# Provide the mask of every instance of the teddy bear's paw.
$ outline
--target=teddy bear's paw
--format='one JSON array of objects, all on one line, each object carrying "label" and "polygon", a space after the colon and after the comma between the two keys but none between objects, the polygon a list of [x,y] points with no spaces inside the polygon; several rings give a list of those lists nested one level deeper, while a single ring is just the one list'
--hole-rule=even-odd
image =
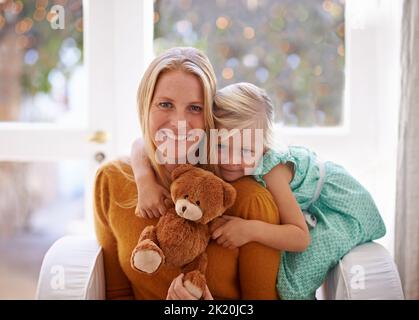
[{"label": "teddy bear's paw", "polygon": [[147,239],[141,242],[140,243],[133,252],[131,260],[132,266],[137,270],[148,274],[152,274],[156,272],[164,261],[164,257],[163,253],[159,247],[152,241]]},{"label": "teddy bear's paw", "polygon": [[204,289],[205,289],[206,281],[204,276],[198,271],[194,271],[187,273],[184,278],[184,286],[188,291],[188,292],[196,298],[200,300],[203,295]]}]

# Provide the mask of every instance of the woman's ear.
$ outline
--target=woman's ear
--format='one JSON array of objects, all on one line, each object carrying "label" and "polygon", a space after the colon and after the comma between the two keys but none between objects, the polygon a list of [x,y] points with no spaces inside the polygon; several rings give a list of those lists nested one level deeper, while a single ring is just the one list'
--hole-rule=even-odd
[{"label": "woman's ear", "polygon": [[192,166],[194,165],[188,164],[184,164],[177,166],[172,172],[171,174],[172,180],[176,180],[177,178],[186,172],[196,167]]},{"label": "woman's ear", "polygon": [[234,187],[230,184],[225,182],[223,182],[224,190],[224,206],[226,209],[231,207],[234,203],[236,199],[236,191]]}]

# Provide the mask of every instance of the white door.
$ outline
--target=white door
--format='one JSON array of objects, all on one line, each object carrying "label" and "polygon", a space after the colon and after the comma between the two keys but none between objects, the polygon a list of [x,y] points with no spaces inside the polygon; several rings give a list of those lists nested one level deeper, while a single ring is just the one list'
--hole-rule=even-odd
[{"label": "white door", "polygon": [[[83,167],[80,173],[84,175],[84,215],[78,227],[78,231],[92,233],[93,182],[95,173],[99,166],[109,160],[129,154],[129,149],[133,139],[140,133],[136,109],[136,90],[145,65],[151,54],[143,49],[144,39],[152,37],[152,29],[141,27],[146,19],[152,19],[152,14],[147,14],[147,10],[152,13],[152,5],[138,1],[108,1],[92,0],[83,2],[83,67],[76,78],[78,92],[73,93],[73,99],[77,112],[49,122],[7,121],[0,121],[0,162],[63,162],[71,160],[81,161]],[[72,28],[71,13],[66,12],[65,28]],[[44,32],[44,36],[56,36],[52,33],[61,31],[52,29]],[[21,59],[30,59],[31,55],[26,54]],[[51,10],[49,6],[37,9]],[[2,82],[11,80],[3,77]],[[72,10],[70,6],[63,10]],[[30,6],[30,1],[24,4]],[[5,61],[1,62],[5,67]],[[73,170],[76,176],[78,172]]]},{"label": "white door", "polygon": [[[98,166],[117,157],[129,155],[131,143],[140,133],[136,107],[136,93],[145,65],[151,56],[151,46],[147,50],[143,44],[152,41],[152,1],[123,0],[91,0],[87,1],[69,0],[64,2],[65,16],[64,30],[50,28],[47,13],[53,5],[52,1],[6,1],[0,1],[0,277],[0,299],[34,299],[39,271],[44,254],[56,239],[68,233],[93,233],[93,188],[94,176]],[[83,40],[83,68],[78,68],[70,77],[64,91],[62,86],[65,69],[78,61],[80,36]],[[51,62],[57,63],[59,57],[64,59],[54,72],[49,71]],[[56,51],[57,39],[67,49]],[[30,74],[29,82],[21,76],[22,70]],[[52,86],[49,96],[43,93],[46,85]],[[33,93],[33,97],[25,100],[23,92]],[[39,40],[36,47],[29,44],[34,40]],[[47,67],[46,71],[40,68],[38,62]],[[69,107],[65,112],[57,113],[64,107]],[[61,103],[63,98],[68,99],[67,103]],[[147,27],[142,24],[151,20]]]}]

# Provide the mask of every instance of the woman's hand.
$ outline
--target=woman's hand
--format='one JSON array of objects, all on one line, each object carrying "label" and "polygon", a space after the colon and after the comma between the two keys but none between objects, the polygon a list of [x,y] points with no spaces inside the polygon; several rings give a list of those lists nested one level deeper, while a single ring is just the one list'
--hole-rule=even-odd
[{"label": "woman's hand", "polygon": [[[166,300],[198,300],[192,295],[191,295],[183,285],[183,278],[184,274],[182,273],[177,277],[173,280],[168,290],[168,292]],[[207,286],[205,288],[204,294],[203,296],[204,300],[214,300]]]},{"label": "woman's hand", "polygon": [[153,179],[143,179],[137,182],[138,200],[136,209],[135,214],[141,217],[146,218],[157,218],[166,213],[167,207],[164,203],[168,200],[172,202],[170,193],[162,186]]},{"label": "woman's hand", "polygon": [[221,218],[228,220],[224,224],[212,232],[212,238],[216,240],[218,244],[230,249],[234,249],[239,247],[249,242],[253,241],[253,236],[254,232],[252,225],[253,224],[252,220],[248,220],[232,216],[225,215]]}]

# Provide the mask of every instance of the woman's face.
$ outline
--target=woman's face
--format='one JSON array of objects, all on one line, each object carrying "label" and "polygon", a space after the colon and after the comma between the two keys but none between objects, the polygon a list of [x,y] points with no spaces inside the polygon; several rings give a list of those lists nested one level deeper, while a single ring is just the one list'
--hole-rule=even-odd
[{"label": "woman's face", "polygon": [[[202,85],[198,77],[192,74],[179,70],[174,70],[162,73],[159,78],[156,85],[151,105],[149,117],[149,128],[152,139],[157,148],[164,143],[170,143],[176,150],[176,154],[175,158],[179,160],[179,150],[186,145],[186,151],[191,152],[190,147],[196,144],[197,139],[188,139],[188,134],[194,129],[205,130],[204,111],[204,98]],[[163,133],[165,139],[161,139]],[[168,132],[174,134],[165,134]]]}]

